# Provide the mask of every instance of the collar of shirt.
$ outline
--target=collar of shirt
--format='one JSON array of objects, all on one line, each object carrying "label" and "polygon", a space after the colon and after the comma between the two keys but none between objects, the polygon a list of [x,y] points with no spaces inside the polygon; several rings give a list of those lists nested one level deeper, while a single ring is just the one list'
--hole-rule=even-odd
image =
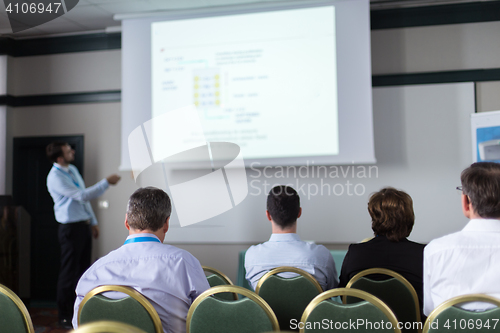
[{"label": "collar of shirt", "polygon": [[496,219],[473,219],[468,222],[468,223],[463,229],[463,231],[480,231],[485,232],[483,231],[494,232],[500,232],[500,220]]},{"label": "collar of shirt", "polygon": [[269,241],[280,242],[301,241],[300,240],[299,236],[295,233],[285,233],[281,234],[273,233],[270,238]]},{"label": "collar of shirt", "polygon": [[129,235],[126,240],[133,239],[131,238],[146,237],[152,237],[157,239],[161,242],[157,236],[153,234],[147,233],[139,233],[137,234]]},{"label": "collar of shirt", "polygon": [[69,167],[63,166],[59,164],[54,162],[53,165],[62,170],[66,172],[69,172]]}]

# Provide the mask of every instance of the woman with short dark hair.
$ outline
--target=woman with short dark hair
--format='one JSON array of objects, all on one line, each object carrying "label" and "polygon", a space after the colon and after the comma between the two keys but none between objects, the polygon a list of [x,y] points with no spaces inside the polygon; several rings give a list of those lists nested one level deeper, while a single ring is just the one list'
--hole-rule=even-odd
[{"label": "woman with short dark hair", "polygon": [[408,194],[390,187],[386,187],[370,196],[368,204],[368,210],[372,220],[372,227],[375,237],[366,242],[350,245],[342,266],[339,287],[345,287],[351,278],[358,273],[369,268],[384,268],[392,270],[400,274],[408,280],[415,289],[421,306],[423,302],[423,251],[425,245],[410,241],[406,238],[411,234],[414,223],[413,201]]}]

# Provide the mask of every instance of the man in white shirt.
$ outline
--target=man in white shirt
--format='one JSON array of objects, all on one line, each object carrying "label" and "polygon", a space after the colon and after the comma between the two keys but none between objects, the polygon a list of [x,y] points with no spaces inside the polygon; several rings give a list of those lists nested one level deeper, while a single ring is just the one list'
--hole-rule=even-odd
[{"label": "man in white shirt", "polygon": [[[482,162],[473,164],[462,172],[461,177],[462,186],[456,189],[462,190],[461,200],[463,213],[470,221],[461,231],[433,240],[424,248],[424,314],[429,315],[431,311],[445,301],[456,296],[475,293],[484,293],[500,299],[500,164],[489,162]],[[463,308],[471,310],[482,310],[492,307],[487,303],[464,303]]]},{"label": "man in white shirt", "polygon": [[[272,226],[272,234],[269,241],[249,248],[246,253],[245,260],[246,278],[254,289],[262,276],[271,269],[282,266],[292,266],[303,270],[314,276],[324,290],[335,288],[338,284],[338,277],[333,258],[329,250],[323,246],[301,240],[297,234],[297,220],[301,215],[300,199],[297,193],[293,188],[286,186],[275,186],[269,193],[267,200],[267,206],[266,215]],[[289,274],[279,275],[286,277],[294,276]]]},{"label": "man in white shirt", "polygon": [[121,285],[133,287],[149,300],[158,313],[165,333],[186,333],[186,318],[188,310],[193,301],[203,292],[208,289],[209,285],[199,261],[187,251],[163,243],[165,235],[168,230],[171,210],[171,203],[167,194],[160,189],[150,187],[137,189],[129,199],[124,225],[129,231],[129,235],[123,245],[97,261],[83,274],[76,288],[76,300],[74,306],[73,327],[77,328],[77,319],[79,306],[85,295],[94,288],[100,285]]}]

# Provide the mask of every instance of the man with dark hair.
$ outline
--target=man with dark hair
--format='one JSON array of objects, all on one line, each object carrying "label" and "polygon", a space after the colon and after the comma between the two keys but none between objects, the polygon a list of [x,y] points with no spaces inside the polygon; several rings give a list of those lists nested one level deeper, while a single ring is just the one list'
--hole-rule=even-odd
[{"label": "man with dark hair", "polygon": [[[462,172],[461,177],[462,186],[456,189],[462,190],[461,201],[463,214],[471,220],[461,231],[433,240],[424,249],[424,313],[427,315],[444,301],[456,296],[467,294],[481,293],[500,298],[500,233],[500,164],[489,162],[482,162],[473,164]],[[466,303],[462,307],[469,310],[482,310],[492,307],[492,305],[484,303]]]},{"label": "man with dark hair", "polygon": [[148,187],[139,189],[133,193],[129,200],[124,224],[130,233],[123,245],[97,261],[83,274],[76,288],[77,297],[74,306],[73,326],[77,328],[77,316],[79,305],[86,294],[94,288],[100,285],[121,285],[133,287],[149,300],[159,315],[165,333],[186,332],[186,316],[190,306],[197,296],[209,288],[209,285],[199,261],[187,251],[163,243],[165,235],[169,228],[169,222],[171,210],[171,200],[165,192],[156,188]]},{"label": "man with dark hair", "polygon": [[[296,233],[297,229],[297,220],[301,215],[302,211],[298,194],[293,188],[286,186],[275,186],[269,193],[267,200],[267,206],[266,215],[272,226],[272,234],[269,241],[249,248],[246,253],[245,260],[246,278],[254,290],[260,278],[268,271],[279,266],[290,266],[299,268],[313,275],[324,290],[335,288],[338,284],[337,273],[332,255],[324,246],[302,241]],[[284,278],[294,276],[289,274],[283,274]]]},{"label": "man with dark hair", "polygon": [[53,166],[47,177],[47,188],[54,201],[54,212],[56,221],[60,223],[58,231],[58,237],[61,248],[61,263],[57,287],[57,301],[60,325],[64,328],[71,328],[71,320],[73,313],[73,306],[75,299],[74,291],[79,278],[90,265],[91,261],[92,236],[97,239],[99,232],[96,218],[89,201],[96,198],[104,193],[110,184],[115,185],[121,178],[117,175],[112,175],[90,187],[86,188],[84,181],[77,168],[70,163],[74,161],[74,151],[67,142],[53,142],[46,147],[46,154]]}]

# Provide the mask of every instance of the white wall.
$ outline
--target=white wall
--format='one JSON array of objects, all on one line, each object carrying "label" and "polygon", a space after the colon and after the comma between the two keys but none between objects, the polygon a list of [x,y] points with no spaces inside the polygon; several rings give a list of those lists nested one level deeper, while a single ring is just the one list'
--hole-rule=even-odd
[{"label": "white wall", "polygon": [[492,22],[447,25],[376,30],[371,32],[372,52],[372,71],[373,75],[384,74],[393,74],[427,72],[493,68],[500,68],[500,21]]},{"label": "white wall", "polygon": [[[0,195],[6,194],[6,162],[7,148],[6,144],[7,136],[6,132],[7,128],[7,110],[6,106],[0,106]],[[7,90],[7,56],[0,56],[0,95],[5,95]]]},{"label": "white wall", "polygon": [[0,195],[3,195],[7,193],[6,188],[6,176],[7,172],[6,168],[7,160],[6,162],[7,148],[7,106],[0,106]]},{"label": "white wall", "polygon": [[[380,30],[372,31],[372,66],[374,74],[387,74],[489,68],[500,68],[500,33],[500,22]],[[21,136],[85,134],[85,179],[89,185],[117,170],[119,162],[120,103],[91,104],[14,108],[7,108],[7,192],[11,193],[12,138]],[[95,91],[121,89],[121,52],[116,50],[15,58],[8,58],[9,73],[8,90],[10,94],[17,95]],[[126,201],[136,186],[127,173],[122,173],[122,182],[104,194],[103,198],[110,201],[110,209],[104,210],[94,207],[101,225],[101,237],[96,243],[94,257],[98,257],[121,245],[127,232],[122,226]],[[237,252],[246,248],[251,244],[200,244],[177,244],[190,251],[206,265],[217,267],[227,273],[232,279],[236,279]],[[479,111],[500,110],[500,82],[482,82],[477,84],[477,103]],[[260,241],[266,241],[268,228],[260,210],[256,214],[255,220],[262,221]],[[360,230],[359,239],[363,238],[370,232],[369,225]],[[331,248],[347,248],[347,243],[327,244]],[[415,229],[417,234],[426,232]]]},{"label": "white wall", "polygon": [[83,92],[107,90],[121,90],[121,50],[112,50],[110,51],[101,51],[22,57],[9,57],[8,62],[9,69],[8,82],[8,93],[15,96],[60,93]]}]

